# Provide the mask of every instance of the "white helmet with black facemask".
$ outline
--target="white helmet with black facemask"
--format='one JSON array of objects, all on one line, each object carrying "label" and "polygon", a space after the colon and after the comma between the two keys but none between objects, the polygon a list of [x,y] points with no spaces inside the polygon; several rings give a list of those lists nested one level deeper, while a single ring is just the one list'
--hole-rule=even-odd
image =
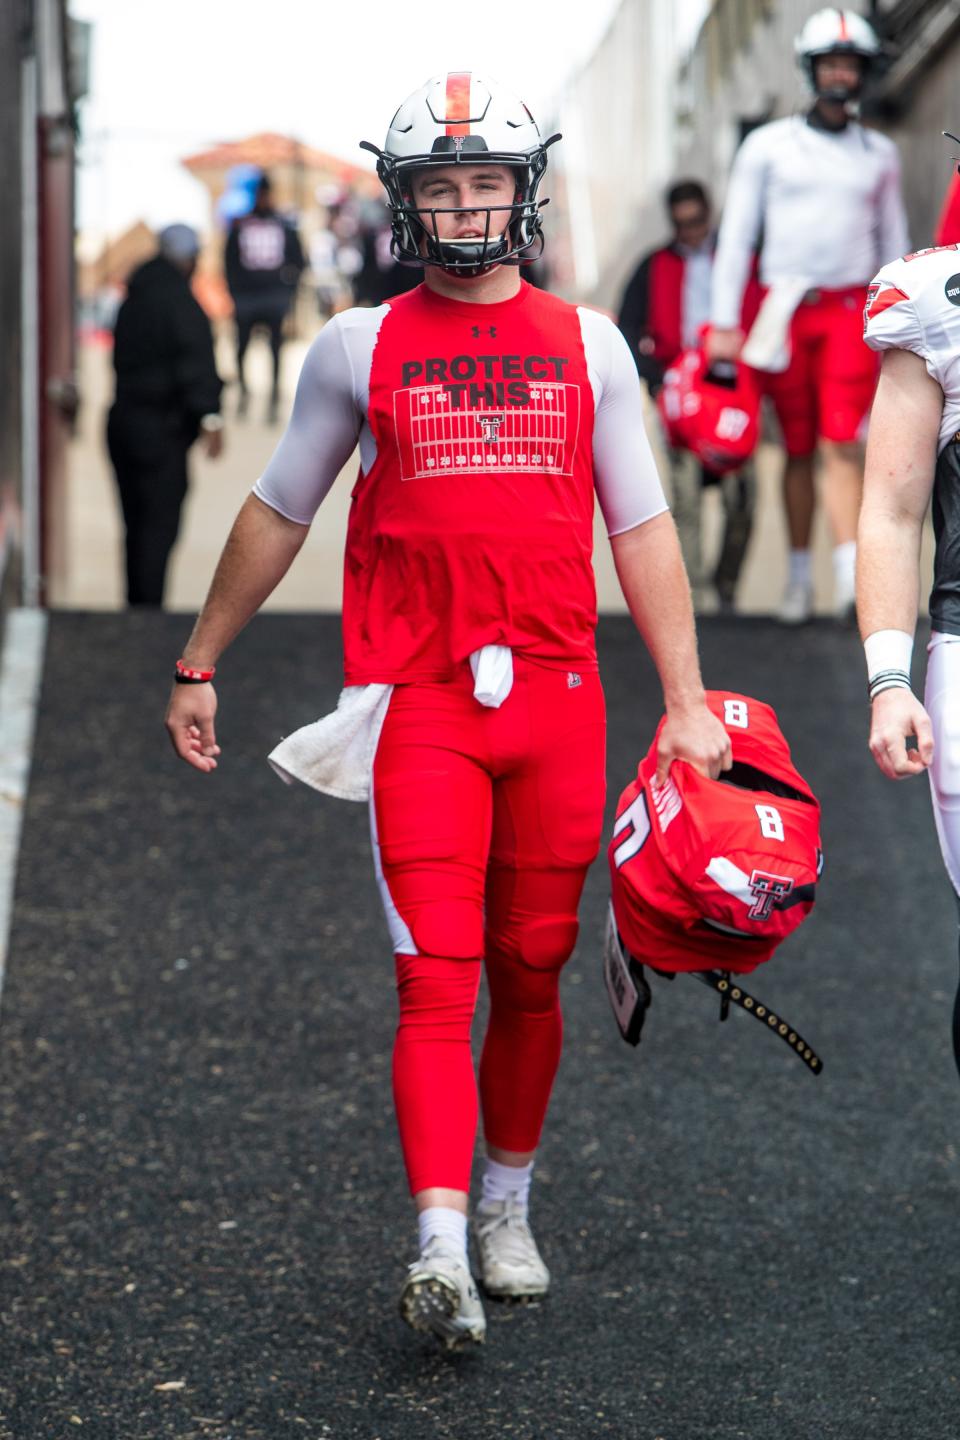
[{"label": "white helmet with black facemask", "polygon": [[[377,155],[377,172],[387,192],[392,218],[392,253],[401,263],[433,266],[458,275],[478,275],[505,261],[520,263],[536,259],[543,249],[540,210],[547,200],[537,201],[537,191],[547,165],[547,148],[561,136],[543,137],[525,104],[498,84],[481,78],[466,70],[437,75],[404,101],[391,120],[383,150],[364,140],[361,146]],[[483,217],[484,235],[465,239],[440,238],[437,216],[463,209],[418,207],[413,200],[412,181],[414,173],[455,164],[485,163],[507,166],[517,178],[515,200],[508,206],[470,206]]]},{"label": "white helmet with black facemask", "polygon": [[[867,20],[852,10],[828,6],[810,16],[794,42],[796,59],[817,99],[843,104],[854,102],[859,98],[864,80],[870,71],[880,64],[882,57],[881,45],[876,33]],[[815,60],[828,55],[854,55],[862,61],[861,79],[855,87],[844,85],[818,86]]]}]

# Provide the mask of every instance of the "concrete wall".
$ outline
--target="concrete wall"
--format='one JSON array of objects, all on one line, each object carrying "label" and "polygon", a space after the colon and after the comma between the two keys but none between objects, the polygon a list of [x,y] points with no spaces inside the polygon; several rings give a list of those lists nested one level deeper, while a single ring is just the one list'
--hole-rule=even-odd
[{"label": "concrete wall", "polygon": [[660,195],[673,170],[677,7],[665,0],[624,0],[596,51],[565,89],[557,119],[565,139],[551,157],[551,191],[558,208],[549,218],[552,275],[557,288],[567,295],[588,298],[602,305],[612,306],[639,250],[639,238],[658,232],[663,223]]},{"label": "concrete wall", "polygon": [[70,53],[66,0],[8,0],[0,6],[0,153],[4,158],[4,203],[0,210],[0,605],[41,603],[45,567],[56,556],[56,497],[64,484],[67,440],[75,398],[73,383],[73,128],[68,72]]},{"label": "concrete wall", "polygon": [[0,154],[8,158],[4,181],[4,204],[0,208],[0,631],[2,627],[2,610],[19,599],[21,567],[22,465],[21,438],[21,249],[22,181],[20,160],[22,37],[25,16],[23,4],[0,4]]},{"label": "concrete wall", "polygon": [[960,146],[942,138],[941,131],[948,130],[960,135],[960,37],[954,36],[912,89],[900,115],[885,127],[900,146],[903,169],[903,186],[913,243],[918,248],[930,245],[944,195],[955,169]]}]

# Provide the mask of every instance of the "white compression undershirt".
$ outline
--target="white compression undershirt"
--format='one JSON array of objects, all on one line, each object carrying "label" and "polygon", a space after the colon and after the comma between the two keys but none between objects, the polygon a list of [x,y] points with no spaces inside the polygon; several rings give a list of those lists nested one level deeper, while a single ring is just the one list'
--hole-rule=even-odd
[{"label": "white compression undershirt", "polygon": [[896,146],[886,137],[851,121],[840,133],[812,127],[803,116],[792,116],[761,126],[748,135],[736,156],[726,197],[713,274],[712,324],[731,329],[739,324],[741,301],[756,247],[763,234],[760,277],[765,286],[784,280],[805,279],[809,287],[835,289],[867,284],[880,265],[910,249],[900,189],[900,170]]},{"label": "white compression undershirt", "polygon": [[[349,310],[334,316],[314,341],[304,363],[289,424],[253,493],[291,521],[308,525],[358,443],[362,472],[368,473],[376,459],[376,443],[367,419],[370,368],[377,335],[390,306]],[[593,455],[596,490],[609,535],[622,533],[665,511],[667,506],[643,422],[642,399],[637,371],[627,345],[617,327],[601,313],[577,308],[595,407]]]}]

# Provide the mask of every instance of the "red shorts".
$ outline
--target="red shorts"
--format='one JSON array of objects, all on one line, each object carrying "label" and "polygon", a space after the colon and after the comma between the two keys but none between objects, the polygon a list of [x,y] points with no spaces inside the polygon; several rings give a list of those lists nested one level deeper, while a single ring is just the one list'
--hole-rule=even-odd
[{"label": "red shorts", "polygon": [[487,1143],[512,1152],[531,1152],[537,1145],[560,1053],[559,973],[576,943],[578,904],[586,871],[599,849],[605,793],[605,715],[598,673],[549,669],[514,656],[514,688],[500,709],[487,709],[475,701],[469,664],[450,682],[395,687],[375,759],[372,814],[377,870],[397,961],[400,1018],[394,1057],[394,1094],[411,1192],[434,1186],[468,1190],[477,1114],[477,1088],[471,1056],[470,1032],[481,966],[485,965],[490,996],[490,1016],[480,1067],[480,1093]]},{"label": "red shorts", "polygon": [[810,292],[815,298],[800,302],[790,326],[791,360],[786,372],[760,372],[765,393],[771,396],[778,417],[788,455],[800,457],[813,453],[818,439],[851,444],[862,437],[862,428],[872,402],[878,371],[878,357],[863,341],[863,310],[866,298],[866,287]]}]

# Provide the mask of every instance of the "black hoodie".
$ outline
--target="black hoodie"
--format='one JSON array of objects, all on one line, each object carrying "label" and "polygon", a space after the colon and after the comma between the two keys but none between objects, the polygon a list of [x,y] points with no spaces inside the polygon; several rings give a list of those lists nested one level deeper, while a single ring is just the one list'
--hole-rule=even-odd
[{"label": "black hoodie", "polygon": [[196,437],[202,415],[218,412],[222,383],[216,369],[210,322],[192,293],[188,276],[160,254],[137,268],[130,277],[127,296],[119,310],[115,330],[114,365],[116,373],[115,417],[180,438],[188,444]]}]

